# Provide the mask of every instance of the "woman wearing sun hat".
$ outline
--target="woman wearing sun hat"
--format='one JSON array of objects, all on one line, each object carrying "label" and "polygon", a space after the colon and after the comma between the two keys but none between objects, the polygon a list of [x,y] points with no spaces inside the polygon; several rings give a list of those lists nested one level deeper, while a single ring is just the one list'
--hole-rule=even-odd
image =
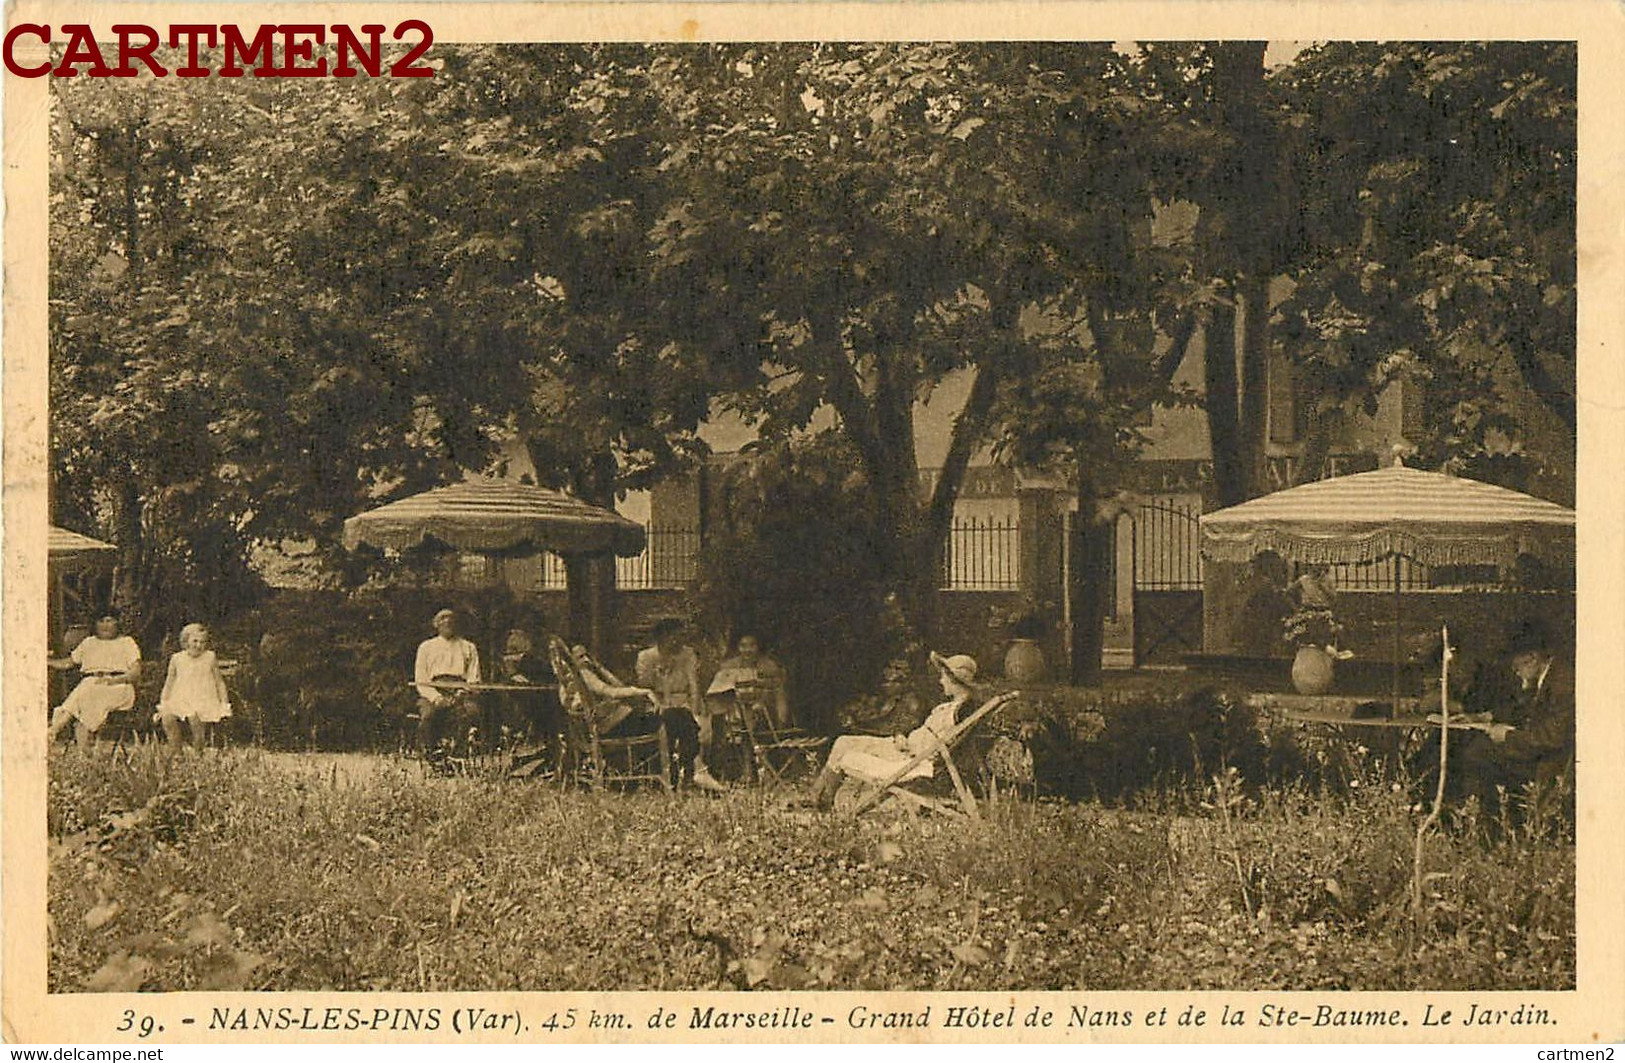
[{"label": "woman wearing sun hat", "polygon": [[[931,752],[952,730],[962,710],[976,694],[975,682],[978,670],[976,661],[968,655],[942,656],[932,651],[928,657],[938,673],[942,689],[947,699],[933,709],[923,724],[906,735],[887,737],[849,735],[836,738],[825,765],[813,785],[811,802],[820,808],[830,808],[844,779],[853,778],[873,782],[883,782],[917,756]],[[910,770],[899,782],[933,776],[935,758],[926,758]]]}]

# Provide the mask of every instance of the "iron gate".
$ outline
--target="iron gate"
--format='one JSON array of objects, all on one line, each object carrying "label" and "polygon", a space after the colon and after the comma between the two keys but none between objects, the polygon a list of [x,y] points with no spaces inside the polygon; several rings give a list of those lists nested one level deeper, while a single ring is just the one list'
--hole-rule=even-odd
[{"label": "iron gate", "polygon": [[1200,499],[1164,498],[1139,504],[1133,518],[1134,657],[1136,666],[1180,663],[1185,654],[1200,651],[1203,631],[1202,566],[1198,521],[1201,511]]}]

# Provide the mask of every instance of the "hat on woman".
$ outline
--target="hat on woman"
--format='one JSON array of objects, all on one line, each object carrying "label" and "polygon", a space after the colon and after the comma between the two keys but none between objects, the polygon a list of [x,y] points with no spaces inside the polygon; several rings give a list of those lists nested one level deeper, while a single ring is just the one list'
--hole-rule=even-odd
[{"label": "hat on woman", "polygon": [[437,625],[444,619],[455,619],[456,615],[455,610],[448,608],[443,608],[436,613],[432,620],[432,625]]},{"label": "hat on woman", "polygon": [[929,655],[929,659],[933,665],[962,685],[969,686],[974,684],[978,671],[977,663],[973,657],[963,654],[945,657],[933,651]]}]

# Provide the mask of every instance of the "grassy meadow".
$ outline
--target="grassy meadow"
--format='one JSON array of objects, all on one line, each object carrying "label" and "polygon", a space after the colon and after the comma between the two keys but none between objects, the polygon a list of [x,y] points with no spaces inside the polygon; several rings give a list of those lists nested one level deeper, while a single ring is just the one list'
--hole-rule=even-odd
[{"label": "grassy meadow", "polygon": [[1289,787],[1246,789],[1232,771],[1199,786],[1144,795],[1124,806],[999,798],[981,823],[963,824],[887,806],[859,819],[789,808],[781,792],[741,789],[720,797],[568,791],[536,781],[426,775],[416,762],[384,755],[275,753],[243,749],[177,754],[147,745],[121,756],[54,749],[49,781],[51,990],[326,989],[340,990],[913,989],[1559,989],[1575,985],[1574,848],[1566,833],[1535,823],[1486,842],[1459,818],[1429,839],[1422,918],[1411,906],[1412,844],[1420,814],[1406,788],[1374,776],[1336,793]]}]

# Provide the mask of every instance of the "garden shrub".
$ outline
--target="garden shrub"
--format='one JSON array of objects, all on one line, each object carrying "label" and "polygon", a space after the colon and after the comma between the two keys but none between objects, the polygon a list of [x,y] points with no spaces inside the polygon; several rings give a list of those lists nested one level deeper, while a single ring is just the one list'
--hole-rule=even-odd
[{"label": "garden shrub", "polygon": [[1001,713],[992,730],[1019,738],[1031,748],[1037,784],[1043,792],[1075,799],[1094,798],[1110,803],[1131,802],[1159,791],[1179,793],[1225,767],[1234,767],[1251,786],[1286,778],[1302,778],[1311,767],[1288,733],[1265,729],[1256,710],[1212,686],[1188,692],[1170,686],[1115,691],[1062,687],[1024,690],[1021,699]]},{"label": "garden shrub", "polygon": [[354,591],[283,591],[224,635],[221,656],[231,655],[240,662],[238,674],[230,682],[238,709],[230,726],[233,738],[279,748],[363,749],[395,747],[408,729],[408,714],[415,711],[415,694],[410,687],[417,645],[432,634],[428,618],[444,604],[459,610],[462,634],[479,645],[483,668],[490,674],[498,662],[500,639],[510,626],[524,626],[540,635],[539,621],[505,591],[455,592],[412,586],[373,586]]},{"label": "garden shrub", "polygon": [[900,615],[887,605],[886,573],[873,522],[873,501],[846,446],[831,436],[764,448],[738,460],[722,472],[716,487],[716,517],[701,555],[697,620],[707,630],[726,639],[747,631],[756,633],[791,673],[799,720],[814,729],[829,729],[839,707],[877,688],[881,671],[892,655],[905,654],[917,668],[925,655],[904,630]]}]

